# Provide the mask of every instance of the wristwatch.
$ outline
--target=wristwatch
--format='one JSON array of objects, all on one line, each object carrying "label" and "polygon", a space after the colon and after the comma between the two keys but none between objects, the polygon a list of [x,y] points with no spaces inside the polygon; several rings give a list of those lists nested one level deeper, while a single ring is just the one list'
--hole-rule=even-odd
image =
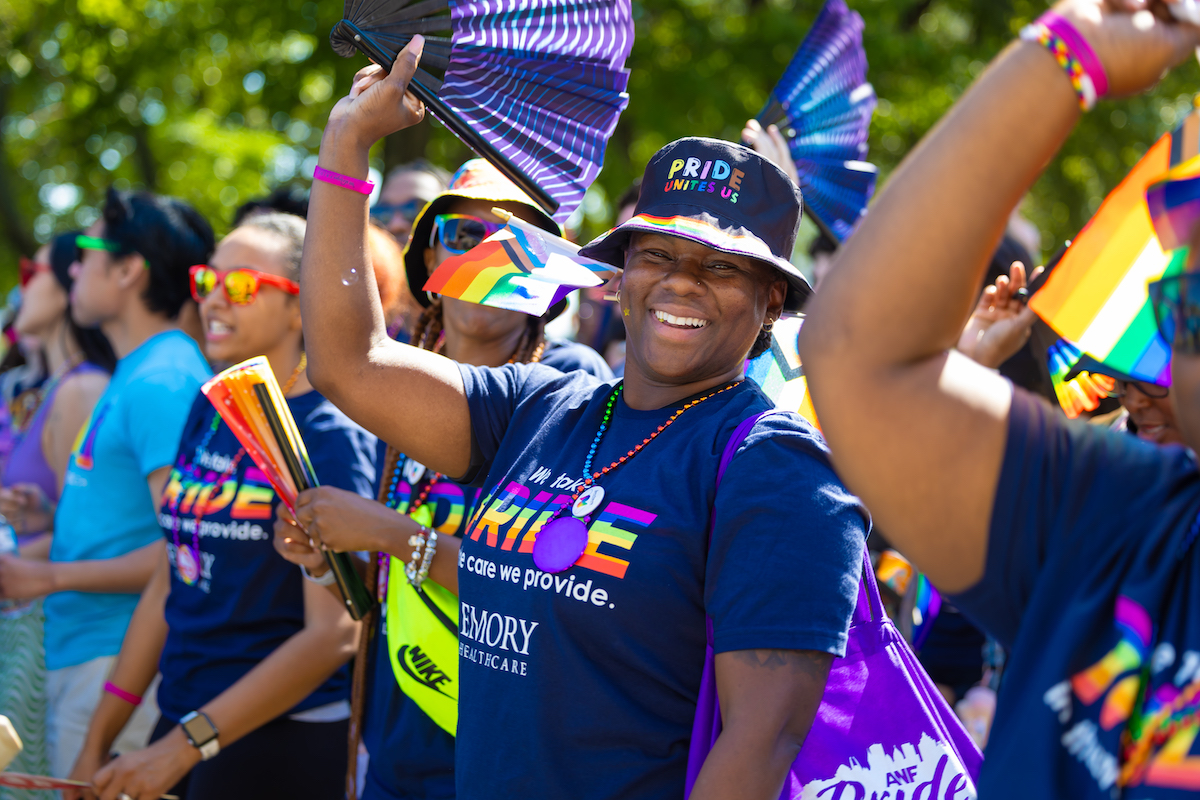
[{"label": "wristwatch", "polygon": [[204,761],[208,760],[217,755],[220,749],[218,741],[218,730],[207,715],[202,711],[194,711],[184,716],[180,721],[181,727],[190,744],[199,750]]}]

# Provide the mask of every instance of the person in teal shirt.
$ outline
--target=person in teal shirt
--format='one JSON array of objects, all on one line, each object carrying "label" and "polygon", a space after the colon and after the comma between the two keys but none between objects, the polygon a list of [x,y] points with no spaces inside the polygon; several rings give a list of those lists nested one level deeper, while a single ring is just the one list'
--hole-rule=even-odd
[{"label": "person in teal shirt", "polygon": [[[79,259],[71,268],[75,280],[71,295],[74,317],[82,327],[99,327],[109,338],[119,359],[111,381],[79,436],[68,465],[63,492],[54,514],[50,561],[41,563],[10,558],[0,561],[0,597],[46,597],[47,741],[53,774],[65,778],[73,765],[139,597],[161,555],[163,543],[155,511],[194,397],[211,372],[197,344],[174,325],[189,294],[188,267],[205,261],[214,247],[213,229],[199,213],[178,199],[109,189],[102,217],[78,239]],[[114,748],[117,752],[143,747],[158,713],[152,696],[147,696]]]}]

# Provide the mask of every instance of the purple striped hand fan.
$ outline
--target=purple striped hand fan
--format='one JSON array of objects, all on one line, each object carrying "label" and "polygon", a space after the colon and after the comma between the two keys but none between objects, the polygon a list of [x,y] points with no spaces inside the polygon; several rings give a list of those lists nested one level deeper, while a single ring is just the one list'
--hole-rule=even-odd
[{"label": "purple striped hand fan", "polygon": [[836,242],[845,241],[864,212],[874,191],[877,174],[875,166],[866,162],[869,126],[877,102],[873,87],[866,81],[867,61],[862,41],[863,19],[841,0],[828,0],[758,117],[761,125],[777,124],[786,137],[797,168],[806,211],[822,231]]},{"label": "purple striped hand fan", "polygon": [[399,52],[417,32],[427,37],[421,65],[409,89],[458,137],[517,184],[561,224],[575,210],[601,169],[606,144],[628,102],[626,61],[634,39],[630,0],[346,0],[344,18],[331,32],[331,43],[338,54],[351,57],[357,49],[389,71]]}]

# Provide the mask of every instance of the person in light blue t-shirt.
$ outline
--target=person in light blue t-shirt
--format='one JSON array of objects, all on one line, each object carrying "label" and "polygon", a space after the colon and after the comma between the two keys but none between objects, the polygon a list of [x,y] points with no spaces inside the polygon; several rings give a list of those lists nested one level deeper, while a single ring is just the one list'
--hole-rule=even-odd
[{"label": "person in light blue t-shirt", "polygon": [[[65,777],[75,761],[138,598],[164,548],[155,512],[194,396],[211,372],[197,344],[173,323],[189,296],[188,267],[209,257],[214,241],[212,229],[198,212],[177,199],[109,189],[102,218],[78,238],[79,258],[73,266],[72,308],[76,321],[84,327],[100,327],[110,340],[119,359],[111,381],[78,438],[66,472],[64,489],[55,513],[50,562],[7,559],[0,565],[0,597],[46,597],[47,737],[53,774]],[[158,714],[152,697],[148,697],[113,748],[119,752],[143,746]]]}]

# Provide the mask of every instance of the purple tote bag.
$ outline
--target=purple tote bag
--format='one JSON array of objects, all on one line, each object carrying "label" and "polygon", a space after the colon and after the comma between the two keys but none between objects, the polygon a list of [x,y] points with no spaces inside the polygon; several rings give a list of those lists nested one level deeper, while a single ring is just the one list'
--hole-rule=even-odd
[{"label": "purple tote bag", "polygon": [[[884,611],[869,559],[864,551],[863,575],[844,657],[834,658],[821,703],[809,733],[786,778],[781,800],[972,800],[976,797],[975,782],[983,756]],[[689,796],[706,758],[722,729],[715,677],[712,623],[708,619],[708,645],[689,754],[685,798]],[[746,419],[732,435],[719,464],[718,485],[732,457],[762,414]]]}]

